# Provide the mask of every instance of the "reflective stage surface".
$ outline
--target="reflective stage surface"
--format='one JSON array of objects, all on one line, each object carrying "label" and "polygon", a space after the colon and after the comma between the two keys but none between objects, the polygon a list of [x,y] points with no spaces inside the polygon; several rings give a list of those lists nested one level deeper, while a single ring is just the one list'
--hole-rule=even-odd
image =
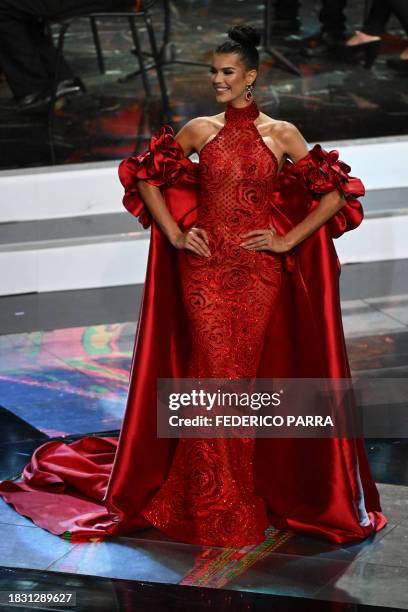
[{"label": "reflective stage surface", "polygon": [[[408,445],[405,439],[366,440],[371,466],[378,485],[389,524],[371,539],[355,544],[338,546],[319,539],[271,529],[269,537],[262,545],[236,549],[193,546],[170,540],[153,528],[138,532],[131,536],[74,545],[37,527],[1,500],[0,505],[0,526],[1,590],[11,589],[56,590],[63,584],[77,592],[78,610],[151,609],[157,605],[199,610],[210,604],[216,609],[328,610],[337,605],[336,610],[353,610],[408,609],[406,586],[408,575]],[[0,419],[2,438],[0,448],[0,478],[18,475],[35,448],[50,438],[63,436],[68,441],[83,433],[108,432],[114,435],[120,427],[125,404],[140,286],[64,292],[65,309],[57,310],[63,296],[57,293],[1,298],[0,381],[2,404]],[[404,262],[389,262],[389,274],[384,276],[383,264],[356,264],[342,268],[342,306],[347,343],[353,375],[368,374],[391,377],[407,376],[408,336],[404,280],[400,280],[399,295],[390,296],[387,281],[395,265],[404,270]],[[371,280],[366,287],[358,279],[362,273]],[[15,334],[16,316],[24,332]],[[94,309],[81,307],[92,302]]]}]

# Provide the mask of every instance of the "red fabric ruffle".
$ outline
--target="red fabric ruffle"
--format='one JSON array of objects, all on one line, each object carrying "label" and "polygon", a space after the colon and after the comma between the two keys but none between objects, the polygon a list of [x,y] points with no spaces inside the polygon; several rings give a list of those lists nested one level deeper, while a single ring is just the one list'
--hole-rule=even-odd
[{"label": "red fabric ruffle", "polygon": [[[350,166],[339,159],[338,150],[325,151],[320,144],[316,144],[305,157],[295,163],[285,162],[279,177],[279,189],[282,193],[283,199],[286,192],[293,203],[294,196],[303,196],[301,209],[305,210],[305,201],[307,205],[307,212],[316,205],[322,195],[336,189],[345,199],[345,204],[327,223],[331,238],[338,238],[345,232],[357,228],[364,218],[363,208],[357,198],[365,195],[365,189],[361,180],[350,175]],[[138,181],[142,180],[164,189],[176,184],[196,183],[198,179],[198,165],[185,156],[183,149],[174,136],[174,129],[169,125],[164,125],[151,136],[148,149],[139,155],[128,157],[119,164],[119,178],[125,190],[123,204],[128,211],[137,218],[145,229],[151,225],[152,217],[141,196],[138,187]]]},{"label": "red fabric ruffle", "polygon": [[336,189],[346,198],[364,196],[365,192],[364,186],[360,179],[349,175],[351,167],[339,159],[339,154],[337,150],[328,151],[324,150],[320,144],[316,144],[305,157],[292,165],[292,174],[302,178],[308,190],[316,194],[323,194]]},{"label": "red fabric ruffle", "polygon": [[124,206],[132,215],[136,216],[145,229],[151,225],[152,218],[138,190],[138,181],[142,180],[159,187],[167,187],[182,182],[197,182],[197,165],[185,157],[183,149],[174,136],[174,131],[172,127],[166,124],[159,129],[151,136],[148,149],[139,155],[129,157],[121,162],[119,166],[119,178],[125,190],[123,201]]},{"label": "red fabric ruffle", "polygon": [[344,232],[352,230],[360,225],[364,217],[363,207],[357,198],[365,196],[365,187],[360,179],[350,175],[351,167],[339,159],[338,150],[326,151],[320,144],[316,144],[307,155],[295,163],[286,162],[279,177],[279,189],[284,199],[285,193],[292,202],[297,199],[300,203],[299,208],[304,213],[299,215],[299,220],[312,209],[316,206],[322,195],[336,190],[346,199],[343,207],[332,217],[326,222],[331,238],[339,238]]}]

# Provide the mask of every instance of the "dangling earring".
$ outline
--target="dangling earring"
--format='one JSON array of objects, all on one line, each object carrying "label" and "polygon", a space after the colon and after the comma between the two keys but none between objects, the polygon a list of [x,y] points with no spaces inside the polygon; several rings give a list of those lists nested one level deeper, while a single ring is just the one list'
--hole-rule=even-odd
[{"label": "dangling earring", "polygon": [[250,84],[246,86],[246,88],[245,99],[248,101],[252,100],[253,96],[253,89],[255,87],[251,84]]}]

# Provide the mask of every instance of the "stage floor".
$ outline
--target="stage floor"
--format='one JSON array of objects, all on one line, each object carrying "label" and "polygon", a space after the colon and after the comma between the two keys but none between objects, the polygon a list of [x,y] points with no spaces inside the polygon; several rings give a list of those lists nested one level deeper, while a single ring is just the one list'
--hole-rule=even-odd
[{"label": "stage floor", "polygon": [[[121,426],[126,400],[136,324],[130,321],[100,324],[0,336],[0,405],[45,435],[55,437],[118,430]],[[408,333],[407,294],[387,299],[375,300],[346,300],[342,302],[343,318],[352,372],[357,377],[368,375],[385,378],[399,378],[407,376]]]},{"label": "stage floor", "polygon": [[[400,76],[386,67],[386,59],[399,54],[408,43],[395,18],[390,20],[379,58],[371,71],[343,62],[338,55],[310,58],[300,54],[301,38],[315,32],[319,25],[314,1],[305,0],[300,11],[302,29],[298,34],[273,36],[274,45],[300,68],[302,76],[296,76],[279,67],[268,54],[262,52],[260,74],[256,89],[256,99],[262,111],[276,118],[295,122],[309,142],[399,135],[408,133],[408,98],[406,92],[407,75]],[[118,81],[139,67],[132,52],[132,42],[126,24],[120,20],[111,19],[100,25],[101,37],[107,72],[102,76],[98,71],[91,31],[87,21],[80,21],[69,31],[66,41],[66,58],[88,88],[85,95],[67,99],[55,109],[53,140],[57,162],[62,164],[119,159],[145,148],[149,134],[162,124],[160,92],[154,70],[149,72],[153,95],[147,99],[139,76],[125,82]],[[175,57],[179,60],[210,62],[213,48],[219,43],[230,26],[243,22],[262,28],[263,3],[243,2],[239,0],[213,1],[180,0],[171,4],[172,37],[176,50]],[[0,84],[0,145],[2,149],[0,169],[20,168],[47,165],[51,163],[47,114],[22,114],[13,109],[7,84],[3,80]],[[218,113],[223,109],[215,102],[208,78],[208,67],[174,64],[164,67],[170,104],[171,121],[177,130],[191,117]],[[347,6],[347,29],[350,34],[361,26],[364,2],[357,0]],[[163,16],[157,8],[153,12],[153,21],[160,42],[163,30]],[[146,49],[146,32],[142,31],[142,47]]]},{"label": "stage floor", "polygon": [[[78,611],[91,609],[81,605],[82,596],[81,575],[150,583],[153,589],[159,584],[162,590],[171,585],[193,586],[202,589],[220,589],[240,593],[241,607],[221,608],[215,607],[210,609],[245,610],[243,603],[252,601],[247,595],[259,594],[279,596],[270,600],[268,610],[331,609],[318,607],[319,601],[370,605],[383,610],[408,609],[408,596],[406,586],[408,578],[408,523],[406,509],[408,502],[408,488],[403,486],[378,484],[383,506],[389,520],[388,525],[373,537],[363,542],[340,546],[321,540],[284,531],[271,531],[268,539],[259,546],[249,546],[241,549],[194,546],[167,540],[156,529],[146,530],[132,537],[119,537],[100,542],[72,544],[37,527],[29,520],[16,514],[8,505],[0,500],[0,552],[3,566],[15,569],[7,572],[0,570],[0,587],[4,591],[22,568],[42,570],[36,574],[48,580],[50,590],[60,583],[62,576],[53,576],[53,572],[72,575],[65,582],[65,589],[78,591]],[[209,608],[207,592],[201,599],[201,606],[178,608],[182,610]],[[292,607],[280,607],[280,597],[286,603],[293,598]],[[313,600],[317,607],[305,607],[305,600]],[[99,599],[97,582],[94,582],[95,599]],[[153,609],[138,606],[135,598],[135,610]],[[128,608],[105,608],[100,604],[99,610]]]},{"label": "stage floor", "polygon": [[[330,610],[337,604],[336,610],[383,610],[408,609],[407,583],[408,579],[408,444],[406,439],[366,439],[370,464],[381,495],[383,510],[389,520],[388,525],[373,537],[363,542],[340,546],[319,539],[271,529],[268,539],[262,545],[236,549],[193,546],[169,540],[154,528],[138,532],[132,537],[113,538],[102,542],[72,544],[37,527],[0,499],[0,590],[17,589],[22,580],[32,590],[56,590],[62,585],[77,592],[79,611],[125,609],[126,593],[139,611],[161,607],[200,610],[212,604],[216,610]],[[51,438],[62,437],[68,441],[86,433],[116,434],[121,424],[126,398],[129,371],[141,285],[105,289],[31,295],[1,298],[0,341],[0,424],[2,435],[0,446],[0,479],[18,475],[34,449]],[[399,280],[400,294],[390,295],[389,280],[396,270],[403,272],[406,261],[377,263],[342,266],[342,311],[351,366],[354,376],[407,377],[408,334],[406,273]]]}]

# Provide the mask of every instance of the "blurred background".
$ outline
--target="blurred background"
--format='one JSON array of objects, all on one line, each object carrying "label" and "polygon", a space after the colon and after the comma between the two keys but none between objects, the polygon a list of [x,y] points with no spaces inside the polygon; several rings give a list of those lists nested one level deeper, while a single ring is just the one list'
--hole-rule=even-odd
[{"label": "blurred background", "polygon": [[[379,49],[360,48],[356,54],[347,54],[344,43],[367,22],[372,2],[354,1],[278,0],[264,3],[241,0],[162,0],[131,3],[127,8],[118,1],[124,16],[114,16],[111,1],[104,4],[112,9],[105,16],[92,20],[83,15],[85,8],[70,10],[80,16],[71,21],[65,14],[51,13],[50,18],[40,20],[47,36],[52,36],[57,47],[60,31],[69,24],[64,37],[63,55],[70,70],[68,78],[77,79],[85,90],[61,89],[51,113],[46,96],[36,104],[19,104],[13,97],[8,80],[3,72],[0,83],[0,167],[6,169],[118,159],[144,147],[151,132],[166,120],[178,127],[194,116],[220,112],[208,83],[208,65],[214,47],[222,41],[230,25],[245,23],[255,26],[264,33],[261,72],[256,91],[257,101],[265,112],[298,125],[309,141],[353,139],[406,134],[408,121],[407,91],[408,62],[400,68],[388,65],[390,59],[397,59],[408,46],[408,36],[403,23],[392,10],[383,28],[384,32]],[[20,99],[25,95],[47,90],[46,80],[38,86],[31,73],[41,69],[25,56],[26,66],[10,66],[10,41],[0,39],[0,65],[3,57],[4,71],[20,82],[14,86]],[[153,63],[151,42],[143,14],[135,6],[147,7],[161,62],[159,78]],[[51,88],[58,59],[45,48],[46,64]],[[13,36],[13,55],[29,53],[27,40],[16,41]],[[145,79],[140,73],[140,58],[147,68]],[[136,32],[140,50],[136,50],[132,27]],[[374,62],[370,70],[363,67],[367,59]],[[281,63],[273,52],[280,54],[288,63]],[[60,80],[68,79],[60,65]],[[27,27],[27,13],[19,18]],[[135,19],[128,19],[129,11],[134,9]],[[4,26],[10,32],[10,25],[3,16]],[[102,1],[87,4],[105,6]],[[0,5],[0,17],[6,9]],[[34,27],[31,13],[29,27]]]}]

